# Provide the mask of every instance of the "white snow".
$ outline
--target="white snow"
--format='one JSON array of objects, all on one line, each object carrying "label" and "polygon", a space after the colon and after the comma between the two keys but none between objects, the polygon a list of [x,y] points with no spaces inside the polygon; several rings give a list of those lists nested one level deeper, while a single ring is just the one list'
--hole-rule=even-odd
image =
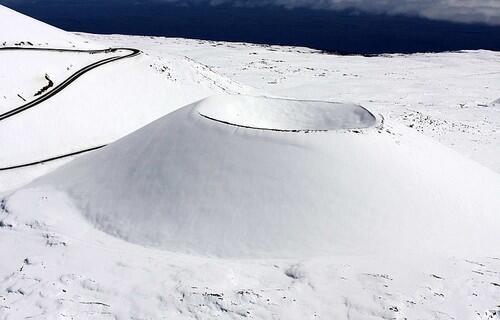
[{"label": "white snow", "polygon": [[[34,161],[114,141],[157,119],[151,124],[97,152],[0,173],[0,319],[310,319],[500,319],[500,258],[498,254],[498,174],[500,170],[500,110],[492,101],[499,99],[500,53],[485,51],[369,57],[326,55],[310,49],[195,40],[109,35],[69,34],[0,6],[0,45],[82,48],[132,47],[144,50],[142,55],[94,69],[55,96],[36,107],[0,123],[0,167]],[[91,62],[87,54],[0,52],[0,83],[2,110],[18,106],[17,92],[29,95],[43,86],[45,72],[58,83],[76,68]],[[251,97],[215,97],[170,113],[182,106],[219,93],[240,93],[302,100],[297,102]],[[30,186],[7,192],[53,170]],[[246,126],[300,131],[288,132],[255,129]],[[215,121],[200,115],[200,110],[211,116]],[[303,100],[341,102],[331,104]],[[496,173],[464,157],[478,161]],[[233,258],[209,258],[207,254]]]},{"label": "white snow", "polygon": [[134,45],[154,54],[170,54],[189,57],[219,73],[239,82],[256,88],[260,94],[278,96],[303,100],[319,100],[359,104],[375,113],[382,113],[387,118],[410,127],[442,143],[500,173],[500,120],[497,108],[484,108],[500,96],[498,89],[500,81],[500,53],[486,50],[405,55],[396,54],[371,57],[330,55],[306,48],[271,46],[159,37],[136,37],[113,35],[81,35],[93,40],[105,41],[114,45]]},{"label": "white snow", "polygon": [[349,104],[332,103],[317,101],[298,101],[282,99],[273,99],[262,97],[239,97],[232,100],[226,96],[208,98],[200,102],[197,109],[200,114],[211,119],[244,127],[277,130],[329,130],[363,128],[375,125],[376,119],[370,112],[360,106]]},{"label": "white snow", "polygon": [[0,5],[0,46],[26,46],[47,47],[72,48],[85,49],[89,48],[94,49],[99,49],[104,47],[98,47],[98,43],[79,37],[78,35],[72,34],[58,28],[54,27],[32,18]]},{"label": "white snow", "polygon": [[294,319],[315,318],[338,319],[459,319],[492,320],[498,313],[500,259],[493,257],[437,257],[407,256],[402,260],[394,251],[382,256],[337,256],[321,258],[280,260],[274,259],[212,259],[165,252],[131,244],[98,231],[85,221],[66,195],[53,191],[26,190],[10,198],[7,215],[0,230],[0,243],[4,259],[0,259],[0,318],[15,319],[27,317],[42,319],[66,318],[81,319],[236,319],[240,318],[261,319]]},{"label": "white snow", "polygon": [[33,161],[109,143],[133,131],[182,105],[215,93],[223,92],[223,89],[216,87],[204,79],[196,79],[197,73],[181,59],[173,59],[159,62],[162,67],[175,69],[171,72],[159,72],[149,66],[158,62],[144,55],[102,66],[85,74],[52,98],[33,108],[3,121],[0,127],[0,136],[4,137],[0,142],[0,150],[16,150],[15,153],[0,153],[0,166],[4,167]]},{"label": "white snow", "polygon": [[48,83],[45,76],[52,80],[55,86],[59,84],[76,71],[96,61],[111,57],[112,54],[98,53],[52,52],[49,53],[41,51],[0,51],[2,71],[0,74],[0,81],[2,85],[0,88],[0,113],[6,112],[22,105],[36,98],[35,94]]},{"label": "white snow", "polygon": [[[188,58],[170,55],[156,56],[144,53],[139,56],[106,64],[83,75],[59,93],[35,107],[2,121],[0,127],[0,169],[38,161],[110,143],[183,105],[217,93],[247,92],[253,90],[217,74]],[[6,59],[0,59],[1,80],[0,91],[0,112],[11,110],[25,103],[16,95],[20,92],[27,101],[33,100],[33,94],[46,84],[45,74],[49,75],[56,85],[78,69],[95,61],[118,55],[124,55],[122,51],[104,54],[18,51],[20,52],[1,51],[0,55],[5,55]],[[8,37],[22,39],[31,29],[35,35],[38,30],[55,39],[65,39],[51,34],[52,27],[19,15],[1,6],[2,21],[9,21],[24,27],[0,33],[0,40]],[[0,192],[15,186],[21,186],[47,171],[47,166],[36,174],[36,170],[19,169],[20,175],[0,171]],[[54,28],[57,32],[80,39],[79,37]],[[108,48],[103,43],[91,48]],[[88,49],[78,44],[77,49]],[[58,43],[49,46],[60,47]]]},{"label": "white snow", "polygon": [[[390,124],[366,129],[317,132],[280,132],[234,126],[200,116],[210,111],[221,117],[238,115],[237,120],[246,125],[259,118],[254,115],[269,105],[269,109],[294,110],[300,115],[315,115],[318,110],[314,103],[235,96],[218,96],[190,105],[166,116],[109,146],[76,160],[35,182],[35,186],[50,186],[69,194],[83,214],[100,229],[133,242],[173,251],[230,257],[301,257],[329,254],[347,255],[399,253],[494,254],[500,241],[498,209],[500,205],[500,175],[473,162],[422,135],[400,126]],[[336,122],[336,117],[343,119],[352,106],[337,112],[337,105],[332,105],[333,112],[325,112],[326,104],[320,104],[320,124]],[[272,113],[271,124],[293,125],[288,114]]]}]

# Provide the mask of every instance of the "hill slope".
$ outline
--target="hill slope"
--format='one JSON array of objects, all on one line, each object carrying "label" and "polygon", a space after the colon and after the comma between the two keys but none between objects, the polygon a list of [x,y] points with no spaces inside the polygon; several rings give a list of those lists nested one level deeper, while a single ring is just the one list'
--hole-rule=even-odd
[{"label": "hill slope", "polygon": [[[404,56],[356,57],[327,55],[305,49],[147,37],[82,35],[111,46],[140,48],[144,54],[91,71],[45,103],[0,123],[0,163],[7,166],[116,140],[157,118],[161,119],[93,154],[82,157],[33,184],[10,193],[2,191],[53,170],[74,157],[0,173],[0,319],[318,319],[459,319],[490,320],[499,318],[500,274],[497,225],[498,191],[498,175],[415,133],[418,129],[499,171],[498,135],[500,127],[498,107],[484,107],[497,98],[498,53],[484,51]],[[93,62],[70,55],[19,55],[4,59],[0,54],[0,88],[14,88],[28,94],[45,85],[44,73],[48,72],[56,83],[66,76],[65,68]],[[212,98],[161,117],[181,106],[215,93],[237,93],[254,91],[231,80],[235,78],[269,93],[307,99],[355,101],[377,114],[355,105],[245,98]],[[47,30],[49,45],[74,45],[58,38],[69,36]],[[289,259],[233,259],[244,256],[262,257],[295,256]],[[378,254],[352,256],[331,254],[370,251]],[[22,15],[10,31],[23,33]],[[204,257],[200,254],[224,255],[232,259]],[[436,256],[418,253],[422,250],[442,253]],[[328,252],[328,256],[317,258],[304,257]],[[307,104],[309,112],[300,111]]]},{"label": "hill slope", "polygon": [[77,47],[83,49],[87,48],[98,49],[98,43],[85,39],[32,18],[0,5],[0,45],[5,46],[32,46],[41,47],[39,46],[50,47],[73,48]]},{"label": "hill slope", "polygon": [[49,185],[70,195],[84,216],[100,229],[128,240],[169,250],[230,257],[297,257],[324,254],[341,254],[354,255],[394,252],[465,254],[494,254],[500,238],[497,232],[500,185],[499,175],[408,129],[387,124],[375,128],[375,118],[365,109],[352,105],[334,104],[237,96],[219,96],[205,99],[168,115],[99,151],[76,160],[38,181],[35,185]]},{"label": "hill slope", "polygon": [[[175,55],[153,56],[142,52],[137,56],[99,66],[85,73],[54,96],[21,113],[0,121],[0,149],[5,150],[0,155],[0,169],[32,163],[97,147],[110,143],[183,105],[216,93],[229,92],[233,93],[246,92],[250,89],[215,73],[190,59]],[[124,54],[125,50],[100,53],[88,52],[29,51],[19,50],[11,51],[0,50],[0,56],[5,55],[6,59],[0,59],[0,69],[4,70],[0,78],[0,87],[10,91],[1,96],[0,113],[8,112],[35,99],[36,92],[48,84],[48,76],[52,84],[45,93],[50,91],[76,72],[96,62]],[[0,33],[0,39],[19,42],[31,33],[38,39],[38,32],[48,41],[43,46],[48,48],[64,46],[66,39],[76,39],[71,46],[79,50],[87,48],[93,42],[84,40],[77,36],[49,26],[1,6],[0,20],[16,32]],[[37,169],[28,168],[0,171],[0,191],[7,190],[23,184],[63,163],[59,161]],[[18,48],[34,48],[37,44],[29,45],[25,40]],[[93,44],[93,49],[106,47]]]}]

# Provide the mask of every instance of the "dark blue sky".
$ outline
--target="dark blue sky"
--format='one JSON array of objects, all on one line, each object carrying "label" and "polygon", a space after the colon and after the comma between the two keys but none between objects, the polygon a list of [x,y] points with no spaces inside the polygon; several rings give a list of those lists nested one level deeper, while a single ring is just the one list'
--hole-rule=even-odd
[{"label": "dark blue sky", "polygon": [[304,6],[289,8],[274,5],[260,6],[236,6],[230,3],[214,6],[205,1],[185,2],[170,2],[151,0],[140,0],[132,2],[115,0],[0,0],[1,4],[67,30],[97,33],[113,33],[181,37],[216,40],[238,41],[271,44],[294,45],[306,46],[322,50],[350,54],[409,53],[414,52],[445,51],[467,49],[483,49],[500,50],[500,26],[475,23],[457,23],[449,21],[432,20],[416,16],[380,12],[380,10],[361,11],[350,8],[341,10],[315,9]]}]

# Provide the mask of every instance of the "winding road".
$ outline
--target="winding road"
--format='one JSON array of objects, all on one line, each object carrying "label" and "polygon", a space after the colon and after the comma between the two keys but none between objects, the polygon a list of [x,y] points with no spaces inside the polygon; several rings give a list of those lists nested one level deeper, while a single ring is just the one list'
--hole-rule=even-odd
[{"label": "winding road", "polygon": [[[73,82],[84,74],[94,69],[109,63],[120,60],[133,57],[142,54],[140,50],[133,48],[113,48],[94,50],[68,49],[53,48],[19,47],[1,47],[0,52],[5,51],[41,51],[64,52],[89,53],[91,54],[100,53],[114,53],[120,51],[128,51],[128,53],[124,55],[115,56],[100,60],[86,66],[78,70],[62,82],[37,98],[21,106],[15,108],[4,113],[0,114],[0,121],[4,120],[34,107],[57,94]],[[64,158],[95,150],[104,147],[105,145],[94,147],[40,160],[34,161],[29,163],[14,165],[8,167],[0,168],[0,171],[10,170],[39,164]]]},{"label": "winding road", "polygon": [[27,110],[37,105],[55,95],[84,74],[96,68],[109,63],[139,55],[141,51],[137,49],[129,48],[113,48],[98,50],[59,49],[49,48],[37,48],[15,47],[2,47],[0,51],[15,50],[45,51],[66,52],[91,53],[91,54],[100,53],[107,53],[121,51],[129,51],[131,52],[125,55],[111,57],[95,62],[80,69],[74,73],[69,77],[49,91],[35,99],[21,106],[4,113],[0,115],[0,121],[4,120],[26,110]]}]

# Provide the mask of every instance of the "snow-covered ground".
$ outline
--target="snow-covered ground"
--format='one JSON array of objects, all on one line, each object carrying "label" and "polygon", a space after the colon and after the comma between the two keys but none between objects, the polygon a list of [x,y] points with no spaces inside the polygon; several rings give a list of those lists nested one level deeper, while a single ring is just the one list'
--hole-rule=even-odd
[{"label": "snow-covered ground", "polygon": [[341,256],[322,258],[279,260],[274,259],[258,260],[217,259],[171,253],[135,245],[97,231],[84,220],[78,212],[64,212],[70,220],[56,221],[62,217],[54,215],[52,204],[68,202],[64,195],[53,193],[47,198],[45,194],[25,194],[31,200],[35,197],[39,199],[34,208],[22,198],[12,199],[11,213],[0,230],[2,257],[0,261],[0,316],[4,319],[158,319],[360,319],[498,319],[500,290],[500,259],[492,257],[444,258],[409,256],[402,259],[393,254],[369,257]]},{"label": "snow-covered ground", "polygon": [[[0,171],[0,319],[444,319],[500,319],[500,184],[500,53],[485,51],[369,57],[328,55],[309,49],[167,38],[70,34],[43,24],[0,6],[0,45],[38,46],[84,49],[127,47],[143,50],[141,55],[111,63],[87,72],[55,96],[29,110],[0,121],[0,168],[46,159],[103,144],[113,144],[92,153],[19,169]],[[0,51],[0,113],[22,105],[17,94],[30,97],[45,85],[45,73],[57,84],[77,69],[108,56],[80,53]],[[338,102],[332,110],[327,103],[221,96],[169,113],[208,96],[231,93]],[[53,170],[33,183],[25,184]]]}]

